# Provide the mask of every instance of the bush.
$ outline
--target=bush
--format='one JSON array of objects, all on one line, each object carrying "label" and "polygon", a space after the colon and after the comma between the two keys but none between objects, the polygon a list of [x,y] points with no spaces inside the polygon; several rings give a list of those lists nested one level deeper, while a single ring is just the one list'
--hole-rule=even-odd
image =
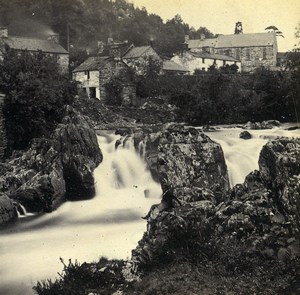
[{"label": "bush", "polygon": [[31,140],[36,137],[44,136],[51,132],[60,121],[63,115],[62,110],[63,106],[73,102],[73,98],[76,93],[76,85],[68,80],[68,76],[61,73],[56,59],[41,52],[31,53],[25,51],[18,53],[12,50],[7,50],[0,65],[0,91],[5,94],[4,111],[8,141],[8,145],[10,149],[22,149],[26,148]]}]

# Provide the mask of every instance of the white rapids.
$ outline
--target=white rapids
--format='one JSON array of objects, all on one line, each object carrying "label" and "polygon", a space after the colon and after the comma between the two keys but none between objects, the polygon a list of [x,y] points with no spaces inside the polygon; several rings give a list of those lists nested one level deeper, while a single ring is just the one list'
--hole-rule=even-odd
[{"label": "white rapids", "polygon": [[93,199],[85,201],[67,202],[51,213],[38,216],[32,216],[28,215],[22,218],[14,225],[0,232],[0,294],[22,295],[33,294],[32,287],[38,279],[55,278],[62,268],[59,258],[90,262],[97,261],[100,256],[123,259],[130,258],[132,249],[136,247],[146,228],[146,221],[141,219],[149,210],[152,204],[159,203],[161,196],[161,186],[153,180],[144,160],[134,149],[133,144],[130,138],[125,141],[115,150],[115,141],[120,138],[112,133],[104,132],[98,138],[104,159],[94,173],[96,185],[96,195]]}]

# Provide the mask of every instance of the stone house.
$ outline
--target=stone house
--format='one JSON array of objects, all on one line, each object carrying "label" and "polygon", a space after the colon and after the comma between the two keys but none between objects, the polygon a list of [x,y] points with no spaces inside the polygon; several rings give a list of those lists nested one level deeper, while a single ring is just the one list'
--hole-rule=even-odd
[{"label": "stone house", "polygon": [[225,35],[220,35],[216,38],[208,39],[203,38],[195,40],[189,40],[187,37],[185,42],[187,45],[189,50],[193,52],[197,52],[226,55],[234,58],[237,60],[241,61],[241,72],[251,72],[257,68],[263,66],[272,70],[276,70],[276,61],[278,49],[276,35],[273,31],[266,33],[237,34]]},{"label": "stone house", "polygon": [[181,54],[174,56],[171,60],[176,63],[179,64],[188,70],[190,75],[194,74],[195,70],[200,70],[204,72],[208,71],[209,68],[214,65],[217,68],[227,65],[232,65],[234,64],[238,66],[238,72],[242,71],[241,70],[241,62],[233,57],[225,55],[217,54],[206,52],[201,52],[183,51]]},{"label": "stone house", "polygon": [[[116,77],[124,71],[128,70],[128,66],[121,60],[110,56],[98,56],[96,57],[90,57],[77,67],[73,71],[73,80],[80,82],[80,87],[87,93],[90,98],[96,98],[100,100],[107,100],[107,91],[105,85],[107,83],[112,79],[110,78]],[[122,87],[121,94],[122,100],[125,104],[129,104],[135,101],[135,85],[129,81],[125,82],[126,78],[123,74],[122,79]]]},{"label": "stone house", "polygon": [[162,67],[162,60],[158,54],[153,48],[153,47],[149,45],[150,46],[141,46],[135,47],[133,46],[128,49],[126,53],[122,56],[122,60],[139,75],[143,75],[145,70],[145,65],[146,67],[149,63],[150,58],[151,60],[159,66]]},{"label": "stone house", "polygon": [[50,35],[47,39],[40,39],[23,37],[15,36],[10,36],[8,33],[8,28],[4,27],[0,27],[0,59],[4,52],[6,47],[18,51],[25,51],[34,52],[41,51],[46,54],[56,57],[58,63],[63,73],[64,72],[68,72],[69,64],[69,54],[59,43],[59,35],[57,34]]}]

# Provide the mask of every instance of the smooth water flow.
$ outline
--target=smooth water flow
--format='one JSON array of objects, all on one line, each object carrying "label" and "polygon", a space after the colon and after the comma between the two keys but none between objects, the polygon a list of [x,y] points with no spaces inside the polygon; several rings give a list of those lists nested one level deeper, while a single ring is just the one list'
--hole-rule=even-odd
[{"label": "smooth water flow", "polygon": [[211,139],[220,144],[223,150],[227,166],[231,187],[239,183],[243,183],[246,176],[252,171],[256,169],[258,170],[258,160],[261,149],[267,143],[269,139],[274,139],[277,137],[300,137],[300,129],[291,131],[285,129],[294,125],[284,124],[282,127],[278,128],[262,130],[249,130],[249,131],[253,138],[247,140],[239,138],[239,134],[244,130],[240,128],[234,128],[222,127],[214,132],[208,132],[206,133]]},{"label": "smooth water flow", "polygon": [[[103,132],[99,138],[99,143],[104,156],[104,160],[94,173],[96,182],[96,197],[91,200],[65,203],[55,212],[38,216],[28,216],[19,219],[17,223],[4,231],[0,232],[0,294],[22,295],[33,294],[31,289],[37,280],[56,277],[62,268],[59,258],[90,262],[98,259],[101,255],[110,258],[121,258],[125,259],[131,255],[131,250],[135,247],[146,229],[146,222],[140,218],[147,212],[153,203],[158,203],[161,196],[161,190],[160,185],[154,182],[141,155],[145,153],[144,142],[139,145],[139,153],[135,152],[131,138],[121,139],[116,151],[116,141],[119,137],[111,133]],[[248,140],[240,139],[239,135],[242,130],[238,128],[221,128],[217,131],[207,133],[212,139],[221,144],[223,149],[229,173],[231,185],[243,182],[246,175],[258,167],[258,157],[261,149],[268,139],[280,136],[294,137],[300,136],[299,130],[289,131],[279,128],[268,130],[249,130],[254,138]]]},{"label": "smooth water flow", "polygon": [[161,195],[160,185],[154,182],[143,159],[135,152],[131,138],[127,138],[115,150],[115,142],[120,137],[109,133],[103,133],[98,139],[104,158],[100,166],[96,169],[94,174],[96,183],[96,197],[91,200],[86,201],[68,202],[64,204],[53,213],[19,219],[18,223],[4,231],[0,232],[0,294],[33,294],[32,286],[38,280],[57,277],[57,273],[63,269],[58,257],[85,262],[97,261],[100,256],[125,259],[131,256],[131,250],[135,248],[146,229],[146,221],[140,218],[147,213],[151,205],[159,202]]}]

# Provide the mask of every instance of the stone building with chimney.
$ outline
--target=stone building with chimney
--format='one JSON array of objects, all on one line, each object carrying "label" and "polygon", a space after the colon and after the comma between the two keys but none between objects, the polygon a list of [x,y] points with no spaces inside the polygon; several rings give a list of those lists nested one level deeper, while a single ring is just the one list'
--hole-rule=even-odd
[{"label": "stone building with chimney", "polygon": [[7,27],[0,27],[0,58],[1,58],[7,47],[14,50],[18,51],[22,51],[35,52],[40,51],[51,56],[55,57],[62,71],[63,72],[67,72],[69,67],[69,54],[59,43],[59,34],[54,34],[50,35],[47,39],[40,39],[24,37],[14,36],[10,36]]},{"label": "stone building with chimney", "polygon": [[241,62],[241,72],[252,72],[257,68],[262,66],[271,70],[276,70],[276,62],[278,49],[277,44],[276,33],[272,32],[266,33],[237,34],[225,35],[220,35],[216,38],[206,39],[202,35],[200,39],[190,40],[186,35],[185,42],[188,50],[192,52],[216,54],[229,56]]}]

